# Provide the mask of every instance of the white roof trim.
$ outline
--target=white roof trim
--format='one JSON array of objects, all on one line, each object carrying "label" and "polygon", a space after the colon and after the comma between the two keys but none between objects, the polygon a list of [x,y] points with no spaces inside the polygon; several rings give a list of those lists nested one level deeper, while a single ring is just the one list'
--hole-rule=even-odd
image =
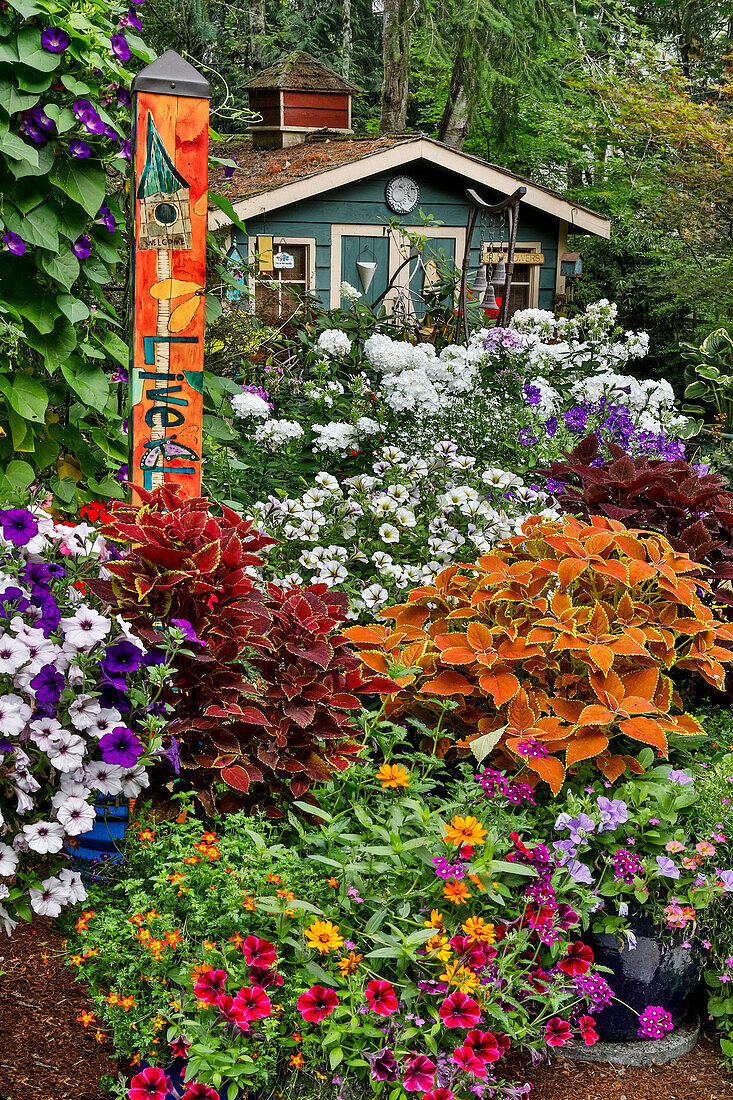
[{"label": "white roof trim", "polygon": [[[429,138],[416,137],[364,155],[361,159],[308,175],[276,188],[241,199],[233,203],[234,210],[240,219],[252,218],[389,170],[420,160],[466,177],[473,186],[483,186],[507,195],[512,194],[522,182],[528,188],[523,203],[567,222],[570,233],[574,228],[606,239],[610,239],[610,221],[598,214],[468,154],[457,151]],[[209,212],[208,221],[209,229],[217,229],[229,223],[225,214],[217,209]]]}]

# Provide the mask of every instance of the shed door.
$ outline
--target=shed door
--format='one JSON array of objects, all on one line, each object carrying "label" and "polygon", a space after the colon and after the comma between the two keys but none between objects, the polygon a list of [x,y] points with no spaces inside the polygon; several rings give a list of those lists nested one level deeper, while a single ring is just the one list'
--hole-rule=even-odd
[{"label": "shed door", "polygon": [[454,236],[448,237],[434,237],[428,238],[422,252],[422,257],[425,267],[415,263],[410,263],[410,294],[415,313],[418,317],[422,317],[426,310],[425,299],[431,280],[435,278],[435,269],[430,259],[438,260],[442,259],[443,263],[454,264],[456,260],[456,240]]},{"label": "shed door", "polygon": [[[362,236],[350,235],[341,237],[341,282],[346,281],[362,292],[362,286],[356,266],[357,261],[376,261],[377,267],[367,293],[363,300],[371,305],[387,288],[389,277],[389,241],[387,237]],[[350,305],[346,299],[341,299],[342,309]]]}]

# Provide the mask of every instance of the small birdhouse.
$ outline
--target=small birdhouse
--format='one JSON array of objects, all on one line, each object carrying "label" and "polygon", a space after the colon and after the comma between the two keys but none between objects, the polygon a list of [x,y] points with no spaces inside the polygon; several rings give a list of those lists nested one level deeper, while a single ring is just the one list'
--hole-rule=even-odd
[{"label": "small birdhouse", "polygon": [[561,255],[561,267],[560,274],[567,279],[575,279],[582,275],[582,258],[580,254],[576,252],[566,252]]},{"label": "small birdhouse", "polygon": [[140,227],[138,245],[139,249],[171,250],[191,250],[191,213],[189,184],[176,169],[155,125],[152,114],[148,113],[146,155],[136,196],[140,199]]}]

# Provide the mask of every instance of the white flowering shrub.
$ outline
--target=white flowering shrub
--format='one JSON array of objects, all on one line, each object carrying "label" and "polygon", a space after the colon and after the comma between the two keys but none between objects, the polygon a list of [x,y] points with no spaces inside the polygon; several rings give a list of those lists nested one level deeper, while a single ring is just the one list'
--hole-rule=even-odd
[{"label": "white flowering shrub", "polygon": [[154,736],[157,725],[154,682],[165,675],[164,669],[147,667],[159,661],[125,625],[94,605],[85,583],[101,574],[108,552],[105,542],[90,524],[58,525],[41,507],[0,509],[0,791],[0,922],[9,935],[19,919],[30,919],[32,914],[56,917],[63,906],[85,900],[85,890],[78,873],[68,870],[65,846],[95,823],[95,801],[100,797],[136,797],[148,784],[145,766],[162,742]]},{"label": "white flowering shrub", "polygon": [[433,580],[438,571],[451,562],[471,559],[489,550],[495,541],[517,532],[528,514],[556,515],[545,492],[525,484],[521,478],[503,469],[478,467],[472,456],[460,454],[457,444],[446,439],[437,444],[429,456],[410,455],[394,446],[384,446],[371,472],[340,479],[324,470],[317,474],[311,487],[298,498],[270,498],[253,507],[257,524],[280,541],[268,553],[264,576],[286,585],[316,582],[346,590],[351,596],[351,617],[367,616],[400,593]]}]

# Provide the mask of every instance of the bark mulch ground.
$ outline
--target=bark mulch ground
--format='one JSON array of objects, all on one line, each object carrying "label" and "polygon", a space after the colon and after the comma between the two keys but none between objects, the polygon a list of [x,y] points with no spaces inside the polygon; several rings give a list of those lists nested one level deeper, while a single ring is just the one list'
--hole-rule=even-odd
[{"label": "bark mulch ground", "polygon": [[[32,926],[19,926],[12,938],[0,941],[0,1100],[104,1100],[106,1094],[99,1082],[104,1075],[115,1077],[116,1067],[110,1043],[96,1043],[94,1028],[85,1029],[77,1020],[82,1011],[91,1008],[84,982],[75,982],[73,970],[63,965],[61,936],[46,920],[36,920]],[[533,1071],[531,1100],[733,1100],[733,1075],[718,1068],[719,1048],[713,1038],[704,1038],[690,1055],[661,1067],[627,1068],[603,1064],[580,1064],[559,1056],[552,1065]]]},{"label": "bark mulch ground", "polygon": [[81,1012],[92,1009],[85,984],[74,980],[74,971],[63,963],[62,938],[46,920],[35,920],[32,925],[20,925],[9,940],[0,932],[0,1090],[0,1100],[102,1100],[106,1092],[99,1085],[103,1075],[115,1076],[116,1070],[110,1043],[96,1043],[94,1027],[85,1028],[77,1020]]}]

